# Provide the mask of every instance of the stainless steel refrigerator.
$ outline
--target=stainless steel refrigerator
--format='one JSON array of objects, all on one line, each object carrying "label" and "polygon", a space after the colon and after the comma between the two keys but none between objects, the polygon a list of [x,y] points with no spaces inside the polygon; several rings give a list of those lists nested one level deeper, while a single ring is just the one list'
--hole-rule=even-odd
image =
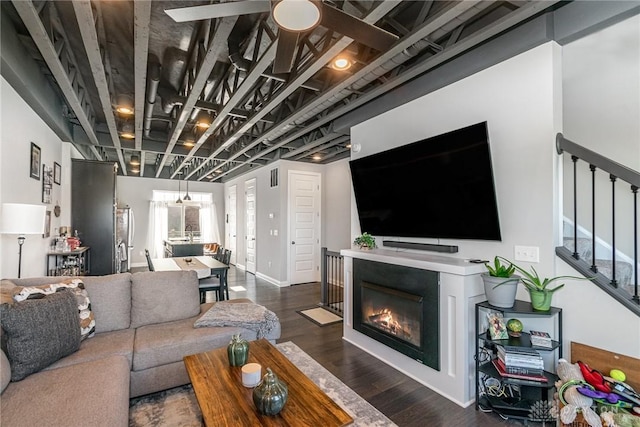
[{"label": "stainless steel refrigerator", "polygon": [[128,207],[118,208],[116,212],[116,246],[115,250],[116,264],[116,273],[127,272],[130,270],[133,247],[133,241],[135,229],[135,222],[132,208]]}]

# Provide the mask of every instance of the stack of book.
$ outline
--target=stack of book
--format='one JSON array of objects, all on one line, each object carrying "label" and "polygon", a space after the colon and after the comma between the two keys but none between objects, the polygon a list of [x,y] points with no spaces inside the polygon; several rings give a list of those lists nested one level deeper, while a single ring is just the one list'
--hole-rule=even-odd
[{"label": "stack of book", "polygon": [[498,357],[492,361],[501,376],[511,378],[542,382],[546,382],[547,378],[544,374],[544,362],[539,352],[531,348],[514,346],[497,346],[497,350]]}]

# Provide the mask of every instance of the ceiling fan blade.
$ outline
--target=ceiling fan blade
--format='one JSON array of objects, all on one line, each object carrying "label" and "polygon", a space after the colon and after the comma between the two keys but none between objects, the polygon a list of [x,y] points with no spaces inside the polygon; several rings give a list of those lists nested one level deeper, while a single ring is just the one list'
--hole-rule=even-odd
[{"label": "ceiling fan blade", "polygon": [[287,31],[280,28],[279,30],[276,54],[272,68],[273,73],[277,74],[290,72],[296,49],[299,33],[297,32]]},{"label": "ceiling fan blade", "polygon": [[322,3],[322,16],[320,24],[326,28],[333,30],[351,38],[361,43],[380,51],[384,51],[388,49],[398,40],[397,36],[371,24],[365,22],[343,11]]},{"label": "ceiling fan blade", "polygon": [[165,13],[171,17],[176,22],[185,22],[232,16],[266,12],[270,11],[270,0],[242,0],[240,1],[230,2],[171,9],[166,9]]}]

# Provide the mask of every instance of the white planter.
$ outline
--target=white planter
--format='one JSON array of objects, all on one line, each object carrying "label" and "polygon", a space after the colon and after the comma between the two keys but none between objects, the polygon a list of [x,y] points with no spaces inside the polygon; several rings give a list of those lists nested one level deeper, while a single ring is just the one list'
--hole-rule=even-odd
[{"label": "white planter", "polygon": [[515,275],[510,278],[493,277],[488,274],[490,273],[483,273],[481,276],[483,280],[485,293],[488,303],[496,307],[503,308],[509,308],[513,307],[520,277]]}]

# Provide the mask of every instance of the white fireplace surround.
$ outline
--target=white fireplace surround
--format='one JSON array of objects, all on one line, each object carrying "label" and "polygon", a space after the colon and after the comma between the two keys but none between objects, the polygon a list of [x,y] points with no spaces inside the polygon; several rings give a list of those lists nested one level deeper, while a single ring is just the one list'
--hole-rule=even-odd
[{"label": "white fireplace surround", "polygon": [[[345,340],[361,348],[377,358],[461,406],[466,407],[473,403],[475,398],[474,373],[475,366],[473,357],[476,334],[474,328],[474,308],[476,303],[485,299],[480,273],[487,271],[484,265],[471,263],[467,260],[445,256],[379,249],[373,250],[348,250],[340,251],[344,258],[345,288],[343,334]],[[353,258],[440,272],[440,371],[432,369],[353,329]]]}]

